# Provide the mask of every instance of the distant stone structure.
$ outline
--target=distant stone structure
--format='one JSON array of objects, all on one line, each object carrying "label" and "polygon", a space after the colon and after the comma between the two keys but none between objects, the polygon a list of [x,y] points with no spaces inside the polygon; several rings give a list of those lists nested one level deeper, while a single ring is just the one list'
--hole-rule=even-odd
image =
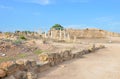
[{"label": "distant stone structure", "polygon": [[48,34],[48,38],[60,40],[70,39],[69,34],[69,32],[68,34],[66,30],[58,30],[52,29],[48,32],[47,36]]},{"label": "distant stone structure", "polygon": [[58,30],[52,29],[48,32],[47,36],[52,39],[61,40],[71,40],[75,41],[76,39],[89,38],[100,38],[115,37],[120,37],[120,34],[119,33],[109,32],[108,32],[104,30],[92,28],[87,28],[85,29],[70,29]]},{"label": "distant stone structure", "polygon": [[47,32],[44,32],[40,33],[42,32],[37,33],[37,32],[24,31],[20,32],[21,31],[17,31],[14,33],[10,33],[8,32],[4,33],[0,33],[0,38],[15,39],[19,38],[20,35],[24,35],[26,37],[36,38],[40,38],[41,36],[41,38],[50,39],[56,40],[61,41],[59,40],[64,41],[73,41],[73,42],[77,40],[77,39],[90,38],[100,38],[115,37],[120,37],[120,34],[119,33],[109,32],[104,30],[92,28],[80,29],[74,29],[70,28],[70,29],[59,30],[51,29]]}]

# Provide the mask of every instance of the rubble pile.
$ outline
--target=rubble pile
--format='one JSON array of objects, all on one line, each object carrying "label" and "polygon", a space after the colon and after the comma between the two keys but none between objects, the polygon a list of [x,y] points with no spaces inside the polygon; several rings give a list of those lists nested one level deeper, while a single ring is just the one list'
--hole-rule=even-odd
[{"label": "rubble pile", "polygon": [[82,55],[86,54],[91,53],[99,49],[105,48],[105,46],[101,45],[96,46],[94,45],[92,46],[91,46],[88,48],[80,51],[74,52],[70,51],[72,50],[67,50],[59,52],[53,53],[44,53],[39,55],[38,57],[39,61],[36,61],[28,59],[21,59],[13,61],[9,61],[1,63],[0,66],[0,79],[37,79],[37,74],[44,71],[49,69],[53,66],[58,65],[58,64],[63,62],[66,61],[73,59],[82,57]]}]

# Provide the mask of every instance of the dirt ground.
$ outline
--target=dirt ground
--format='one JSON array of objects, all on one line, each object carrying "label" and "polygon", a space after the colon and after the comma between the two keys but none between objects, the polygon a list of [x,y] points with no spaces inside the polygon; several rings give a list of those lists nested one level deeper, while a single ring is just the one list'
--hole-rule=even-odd
[{"label": "dirt ground", "polygon": [[120,49],[120,44],[115,44],[115,43],[113,44],[106,44],[106,46],[107,48],[100,50],[95,53],[93,53],[85,55],[84,56],[83,58],[71,60],[71,61],[64,62],[64,63],[54,67],[49,70],[46,71],[39,74],[39,79],[120,79],[120,51],[119,53]]}]

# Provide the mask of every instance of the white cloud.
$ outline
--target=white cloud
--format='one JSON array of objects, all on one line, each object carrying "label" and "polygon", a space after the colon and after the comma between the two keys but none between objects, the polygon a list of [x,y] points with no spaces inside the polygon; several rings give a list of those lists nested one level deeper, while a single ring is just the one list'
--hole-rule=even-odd
[{"label": "white cloud", "polygon": [[3,9],[13,9],[13,7],[2,5],[0,5],[0,8]]},{"label": "white cloud", "polygon": [[31,3],[43,5],[47,5],[51,4],[53,0],[14,0],[17,1],[28,3]]}]

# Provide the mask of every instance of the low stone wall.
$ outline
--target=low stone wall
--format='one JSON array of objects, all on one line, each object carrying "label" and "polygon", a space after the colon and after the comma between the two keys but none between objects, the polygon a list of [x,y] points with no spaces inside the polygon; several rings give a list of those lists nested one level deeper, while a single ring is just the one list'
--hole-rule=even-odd
[{"label": "low stone wall", "polygon": [[38,55],[39,61],[30,60],[24,59],[20,59],[16,61],[10,61],[4,62],[0,64],[0,79],[37,79],[37,73],[39,73],[49,69],[53,66],[54,66],[65,61],[67,61],[73,59],[82,57],[85,54],[87,54],[95,51],[99,49],[105,48],[105,46],[101,45],[96,46],[94,45],[90,46],[89,48],[82,50],[74,52],[70,51],[72,50],[67,50],[56,53],[46,53],[40,54],[39,57]]}]

